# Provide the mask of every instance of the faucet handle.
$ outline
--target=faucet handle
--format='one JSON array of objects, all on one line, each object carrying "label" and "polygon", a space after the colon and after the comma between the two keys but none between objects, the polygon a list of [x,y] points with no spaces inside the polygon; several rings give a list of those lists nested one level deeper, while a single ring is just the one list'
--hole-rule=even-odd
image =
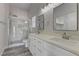
[{"label": "faucet handle", "polygon": [[72,35],[66,35],[67,39],[69,40],[71,36]]},{"label": "faucet handle", "polygon": [[66,35],[66,32],[63,33]]},{"label": "faucet handle", "polygon": [[66,35],[66,32],[65,32],[61,35]]}]

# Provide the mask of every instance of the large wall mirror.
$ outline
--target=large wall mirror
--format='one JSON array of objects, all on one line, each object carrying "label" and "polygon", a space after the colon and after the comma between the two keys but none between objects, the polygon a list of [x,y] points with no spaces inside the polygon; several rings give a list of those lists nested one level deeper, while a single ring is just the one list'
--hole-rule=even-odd
[{"label": "large wall mirror", "polygon": [[78,30],[77,21],[78,19],[77,14],[78,16],[77,11],[77,5],[78,7],[77,3],[64,3],[54,8],[53,12],[54,26],[54,30],[60,31],[64,30],[62,31],[77,31]]}]

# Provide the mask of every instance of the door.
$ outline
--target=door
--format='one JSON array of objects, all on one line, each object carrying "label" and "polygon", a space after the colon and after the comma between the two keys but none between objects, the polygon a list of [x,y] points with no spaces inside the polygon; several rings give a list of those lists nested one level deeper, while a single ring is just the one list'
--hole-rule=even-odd
[{"label": "door", "polygon": [[14,43],[15,47],[17,45],[24,45],[23,39],[24,40],[25,39],[27,35],[26,36],[27,32],[27,27],[28,29],[27,23],[24,22],[26,21],[22,19],[12,18],[11,17],[9,29],[9,35],[10,33],[9,37],[10,37],[9,41],[9,45],[12,45],[12,47]]}]

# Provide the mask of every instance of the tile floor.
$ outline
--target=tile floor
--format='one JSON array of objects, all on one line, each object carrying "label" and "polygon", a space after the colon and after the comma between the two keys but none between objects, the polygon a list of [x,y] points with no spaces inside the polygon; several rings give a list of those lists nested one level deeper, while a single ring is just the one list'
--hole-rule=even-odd
[{"label": "tile floor", "polygon": [[25,46],[17,46],[19,47],[14,47],[6,49],[5,50],[2,56],[32,56],[32,55],[28,48],[25,48]]}]

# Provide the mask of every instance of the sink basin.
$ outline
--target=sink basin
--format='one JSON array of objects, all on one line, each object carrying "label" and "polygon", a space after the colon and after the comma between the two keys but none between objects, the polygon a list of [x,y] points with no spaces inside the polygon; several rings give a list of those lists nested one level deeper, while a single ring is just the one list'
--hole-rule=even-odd
[{"label": "sink basin", "polygon": [[58,42],[62,43],[68,41],[61,38],[52,38],[49,40]]},{"label": "sink basin", "polygon": [[79,41],[73,40],[69,39],[71,40],[67,40],[62,38],[54,38],[56,37],[49,39],[49,40],[62,44],[74,46],[79,46]]}]

